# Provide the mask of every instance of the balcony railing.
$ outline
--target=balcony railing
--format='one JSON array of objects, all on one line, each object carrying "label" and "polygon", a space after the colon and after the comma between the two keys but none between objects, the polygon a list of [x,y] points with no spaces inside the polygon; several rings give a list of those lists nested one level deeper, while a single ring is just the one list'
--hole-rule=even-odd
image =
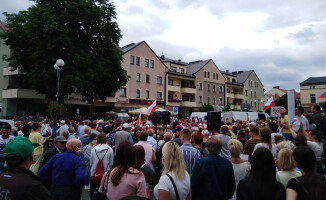
[{"label": "balcony railing", "polygon": [[169,102],[181,102],[183,100],[175,99],[168,99]]}]

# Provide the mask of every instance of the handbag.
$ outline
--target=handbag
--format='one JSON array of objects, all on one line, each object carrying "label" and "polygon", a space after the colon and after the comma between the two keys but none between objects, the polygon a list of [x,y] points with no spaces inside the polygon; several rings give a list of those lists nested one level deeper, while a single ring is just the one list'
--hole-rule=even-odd
[{"label": "handbag", "polygon": [[168,174],[166,174],[172,183],[172,184],[174,188],[177,200],[181,200],[180,199],[177,188],[176,187],[175,183],[172,177]]},{"label": "handbag", "polygon": [[100,188],[102,188],[102,190],[100,193],[99,189],[94,191],[93,196],[92,194],[92,199],[90,200],[106,200],[108,199],[106,195],[107,191],[108,182],[108,178],[110,174],[111,170],[107,172],[104,178],[104,181],[101,183]]}]

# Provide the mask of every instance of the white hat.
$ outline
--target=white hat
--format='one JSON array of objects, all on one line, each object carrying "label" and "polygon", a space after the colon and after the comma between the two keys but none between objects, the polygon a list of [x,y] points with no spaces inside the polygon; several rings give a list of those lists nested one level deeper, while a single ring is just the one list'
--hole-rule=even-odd
[{"label": "white hat", "polygon": [[104,123],[104,121],[103,120],[99,120],[98,119],[97,124]]},{"label": "white hat", "polygon": [[65,120],[61,120],[60,122],[61,124],[65,124]]},{"label": "white hat", "polygon": [[123,126],[123,128],[127,129],[128,128],[131,126],[127,123],[124,123]]},{"label": "white hat", "polygon": [[257,126],[256,125],[256,123],[254,122],[250,122],[249,125]]}]

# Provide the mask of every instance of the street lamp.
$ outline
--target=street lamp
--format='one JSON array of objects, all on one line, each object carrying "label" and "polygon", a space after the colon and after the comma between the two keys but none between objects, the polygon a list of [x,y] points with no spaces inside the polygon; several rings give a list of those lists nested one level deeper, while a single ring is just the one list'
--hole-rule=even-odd
[{"label": "street lamp", "polygon": [[62,59],[58,59],[56,62],[55,66],[54,64],[54,69],[57,70],[57,88],[56,101],[56,105],[58,105],[59,93],[59,86],[60,76],[60,72],[62,68],[64,65],[64,61]]}]

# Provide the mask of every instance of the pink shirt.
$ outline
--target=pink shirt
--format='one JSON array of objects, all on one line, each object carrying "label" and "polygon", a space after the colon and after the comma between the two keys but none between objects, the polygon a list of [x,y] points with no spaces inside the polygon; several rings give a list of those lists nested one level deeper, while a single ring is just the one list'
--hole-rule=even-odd
[{"label": "pink shirt", "polygon": [[133,145],[140,145],[144,148],[145,152],[145,164],[149,165],[153,170],[152,158],[153,150],[153,149],[152,145],[149,144],[145,141],[140,141],[137,143]]},{"label": "pink shirt", "polygon": [[[131,173],[124,173],[124,174],[120,180],[119,185],[115,185],[111,182],[111,178],[113,174],[118,169],[116,168],[115,168],[111,171],[108,182],[107,191],[107,196],[109,200],[118,200],[124,197],[129,196],[135,196],[146,197],[147,199],[146,186],[146,182],[143,173],[131,167],[129,169]],[[100,191],[102,191],[102,188],[100,188]],[[104,179],[103,177],[102,182]]]}]

